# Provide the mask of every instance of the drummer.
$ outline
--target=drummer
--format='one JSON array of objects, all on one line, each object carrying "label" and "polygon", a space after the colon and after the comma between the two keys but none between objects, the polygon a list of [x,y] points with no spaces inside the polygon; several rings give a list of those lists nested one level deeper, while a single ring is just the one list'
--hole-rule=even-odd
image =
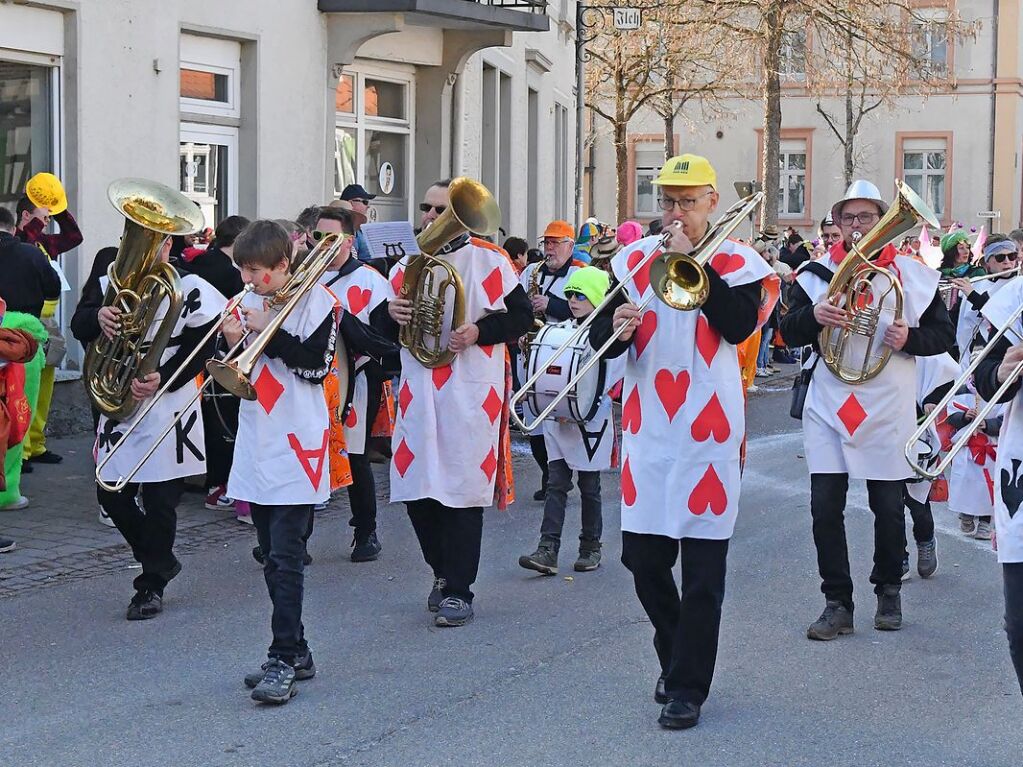
[{"label": "drummer", "polygon": [[[548,460],[549,477],[539,544],[535,552],[518,558],[520,566],[547,575],[558,574],[557,566],[568,493],[572,487],[572,472],[576,470],[581,498],[581,528],[578,558],[574,565],[576,573],[596,570],[601,560],[602,509],[601,500],[600,471],[617,466],[618,449],[609,391],[623,378],[625,357],[609,361],[609,369],[603,377],[599,405],[591,419],[583,423],[567,418],[554,418],[544,421],[542,428]],[[596,267],[585,267],[574,270],[569,276],[562,291],[573,319],[560,323],[556,327],[574,328],[595,310],[604,298],[609,286],[609,273]],[[538,353],[548,353],[548,347],[538,348]],[[598,368],[594,367],[591,372],[598,375]],[[585,343],[578,348],[590,349]]]}]

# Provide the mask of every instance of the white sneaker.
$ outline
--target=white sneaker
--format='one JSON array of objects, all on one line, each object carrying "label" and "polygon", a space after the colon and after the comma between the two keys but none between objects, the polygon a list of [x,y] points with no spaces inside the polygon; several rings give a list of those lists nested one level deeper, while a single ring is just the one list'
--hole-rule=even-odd
[{"label": "white sneaker", "polygon": [[976,527],[976,518],[971,515],[959,513],[960,531],[966,535],[971,536],[975,533]]},{"label": "white sneaker", "polygon": [[978,520],[975,532],[973,538],[980,540],[991,540],[992,534],[990,522],[987,522],[982,520]]},{"label": "white sneaker", "polygon": [[243,515],[237,515],[236,520],[244,524],[253,525],[253,520],[252,522],[251,514],[247,514]]},{"label": "white sneaker", "polygon": [[114,522],[111,518],[105,511],[101,506],[98,514],[99,522],[104,525],[111,528],[115,528],[116,526]]},{"label": "white sneaker", "polygon": [[29,506],[29,499],[25,496],[22,495],[16,500],[2,506],[0,506],[0,511],[14,511],[23,509]]},{"label": "white sneaker", "polygon": [[759,392],[759,386],[758,388],[755,384],[751,384],[747,387],[746,391],[750,393],[755,393]]},{"label": "white sneaker", "polygon": [[763,368],[757,368],[755,372],[755,377],[759,378],[763,377],[767,377],[769,374],[767,370]]}]

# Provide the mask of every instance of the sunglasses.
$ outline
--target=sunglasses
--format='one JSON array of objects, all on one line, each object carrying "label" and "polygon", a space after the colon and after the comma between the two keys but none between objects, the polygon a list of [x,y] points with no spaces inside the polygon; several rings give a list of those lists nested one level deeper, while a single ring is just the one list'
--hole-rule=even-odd
[{"label": "sunglasses", "polygon": [[446,209],[446,205],[437,206],[431,205],[427,203],[420,203],[419,206],[419,210],[424,213],[427,213],[433,210],[439,215],[443,213]]},{"label": "sunglasses", "polygon": [[990,257],[999,263],[1002,263],[1008,261],[1013,261],[1017,260],[1018,254],[1016,253],[999,253]]},{"label": "sunglasses", "polygon": [[584,293],[576,291],[569,290],[564,292],[566,299],[588,300]]}]

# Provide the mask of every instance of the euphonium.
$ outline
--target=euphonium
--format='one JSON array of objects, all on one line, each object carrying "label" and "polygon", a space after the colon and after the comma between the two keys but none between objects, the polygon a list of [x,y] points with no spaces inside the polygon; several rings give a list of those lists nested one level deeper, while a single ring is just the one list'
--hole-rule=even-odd
[{"label": "euphonium", "polygon": [[184,194],[158,183],[141,179],[125,178],[113,182],[108,188],[108,199],[127,220],[117,254],[108,271],[109,284],[102,304],[119,308],[121,329],[112,339],[103,334],[90,344],[84,362],[84,376],[89,396],[96,408],[111,420],[122,421],[132,416],[138,404],[131,394],[131,382],[157,370],[181,311],[183,300],[180,279],[173,267],[160,261],[159,254],[167,236],[191,234],[202,228],[204,221],[201,211]]},{"label": "euphonium", "polygon": [[[874,227],[855,242],[831,280],[826,300],[845,308],[850,316],[844,327],[823,327],[818,342],[824,364],[839,380],[854,385],[863,383],[878,375],[888,363],[893,350],[889,345],[879,344],[876,336],[881,314],[888,296],[893,295],[893,322],[902,319],[904,297],[901,283],[894,272],[872,262],[885,246],[917,226],[922,218],[933,231],[941,227],[931,210],[908,185],[899,181],[897,198]],[[879,277],[885,281],[880,291],[874,282]]]},{"label": "euphonium", "polygon": [[467,231],[487,236],[497,231],[500,224],[501,212],[495,200],[485,186],[469,178],[455,178],[449,186],[449,202],[445,211],[416,238],[422,255],[413,256],[406,267],[399,297],[412,301],[412,320],[400,330],[399,341],[424,367],[435,368],[449,364],[455,356],[442,341],[448,292],[452,293],[451,331],[461,326],[465,317],[465,290],[460,277],[452,265],[435,255],[448,243]]}]

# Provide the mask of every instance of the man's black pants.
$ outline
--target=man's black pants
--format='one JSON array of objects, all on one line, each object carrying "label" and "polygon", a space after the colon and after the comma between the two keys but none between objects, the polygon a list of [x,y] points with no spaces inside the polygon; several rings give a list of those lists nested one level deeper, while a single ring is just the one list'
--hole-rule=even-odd
[{"label": "man's black pants", "polygon": [[[844,520],[848,482],[848,474],[811,474],[811,512],[813,520],[813,534],[822,584],[821,589],[827,600],[841,601],[848,609],[853,610],[853,584],[851,579]],[[906,545],[903,503],[904,480],[867,480],[868,502],[874,517],[874,564],[870,577],[875,594],[880,594],[885,586],[901,587],[902,563]]]},{"label": "man's black pants", "polygon": [[409,515],[421,547],[426,562],[432,569],[436,578],[442,578],[447,582],[443,592],[445,597],[454,596],[471,603],[473,599],[471,588],[478,574],[483,524],[483,507],[457,508],[446,507],[436,500],[427,498],[406,503]]},{"label": "man's black pants", "polygon": [[[354,528],[356,537],[366,536],[376,531],[377,507],[375,480],[370,462],[363,447],[363,453],[348,452],[353,481],[348,488],[348,492],[351,511],[350,526]],[[366,443],[371,437],[372,425],[379,407],[382,395],[383,379],[367,374],[367,408],[363,416],[366,427]]]},{"label": "man's black pants", "polygon": [[[726,561],[729,541],[686,538],[680,540],[664,536],[623,532],[622,563],[632,572],[636,592],[654,628],[654,646],[658,656],[668,696],[701,705],[708,696],[715,668],[720,622],[725,589]],[[681,593],[674,577],[673,566],[681,553]]]},{"label": "man's black pants", "polygon": [[227,484],[233,462],[234,436],[237,432],[240,401],[237,397],[222,395],[218,392],[216,398],[204,398],[201,406],[203,422],[207,466],[206,477],[206,487],[210,489]]},{"label": "man's black pants", "polygon": [[[178,563],[173,553],[176,530],[176,508],[182,495],[184,483],[182,478],[162,482],[148,483],[129,483],[120,492],[112,493],[97,485],[97,495],[100,503],[131,548],[135,560],[142,565],[142,573],[134,579],[134,586],[137,591],[150,590],[162,593]],[[140,489],[144,514],[135,500]]]},{"label": "man's black pants", "polygon": [[933,515],[929,500],[921,503],[911,496],[907,487],[904,491],[904,505],[909,509],[913,525],[913,538],[918,543],[927,543],[934,539],[934,526]]}]

